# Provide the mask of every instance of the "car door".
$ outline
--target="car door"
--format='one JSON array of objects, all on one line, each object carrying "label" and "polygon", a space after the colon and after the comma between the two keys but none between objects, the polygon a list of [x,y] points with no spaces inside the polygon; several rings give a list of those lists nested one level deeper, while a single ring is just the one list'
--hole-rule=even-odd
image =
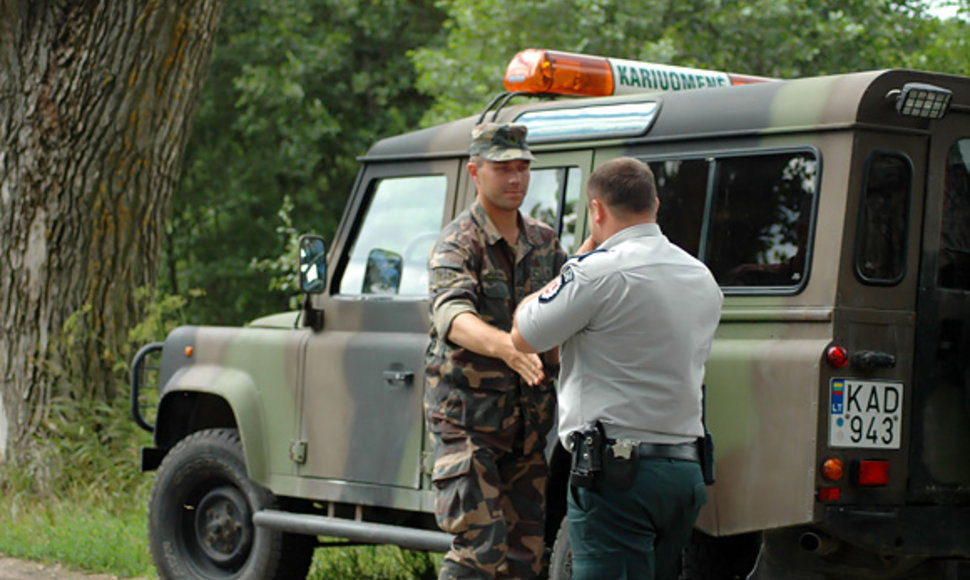
[{"label": "car door", "polygon": [[951,111],[944,119],[935,123],[931,134],[926,208],[925,212],[917,319],[917,347],[914,374],[914,423],[910,462],[910,491],[917,497],[938,501],[947,495],[950,501],[965,501],[970,482],[970,395],[970,234],[970,118],[964,111]]},{"label": "car door", "polygon": [[[427,255],[445,219],[451,217],[460,164],[457,159],[376,164],[365,165],[328,263],[332,273],[328,290],[317,302],[324,315],[323,330],[308,338],[298,440],[304,461],[299,470],[300,476],[364,484],[379,496],[387,486],[416,489],[420,487],[423,438],[424,355],[428,340]],[[359,492],[354,501],[364,501]],[[332,491],[317,495],[332,496]]]}]

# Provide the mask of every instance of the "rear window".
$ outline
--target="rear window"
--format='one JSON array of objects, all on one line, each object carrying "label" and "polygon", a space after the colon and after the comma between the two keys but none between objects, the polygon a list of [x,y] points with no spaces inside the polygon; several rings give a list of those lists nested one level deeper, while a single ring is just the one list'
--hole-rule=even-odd
[{"label": "rear window", "polygon": [[946,288],[970,290],[970,139],[961,139],[952,146],[949,152],[945,180],[945,191],[943,213],[943,226],[939,267],[939,285]]},{"label": "rear window", "polygon": [[[795,292],[804,284],[808,274],[811,226],[818,184],[818,162],[814,152],[800,151],[758,155],[650,162],[658,184],[658,195],[661,201],[658,222],[669,239],[706,263],[722,287],[752,292],[778,291]],[[704,215],[710,216],[705,224]]]},{"label": "rear window", "polygon": [[912,168],[908,159],[896,153],[884,153],[878,152],[871,155],[868,161],[860,210],[855,265],[856,274],[863,282],[876,285],[891,285],[899,282],[905,275],[908,220],[912,179]]}]

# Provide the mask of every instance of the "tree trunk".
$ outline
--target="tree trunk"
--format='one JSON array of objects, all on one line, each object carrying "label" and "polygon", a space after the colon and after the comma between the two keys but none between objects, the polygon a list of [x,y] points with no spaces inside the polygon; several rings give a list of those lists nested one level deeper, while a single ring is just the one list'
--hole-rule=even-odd
[{"label": "tree trunk", "polygon": [[44,419],[53,396],[94,397],[108,401],[122,393],[119,369],[127,361],[126,334],[143,313],[135,289],[154,287],[164,222],[181,169],[184,146],[210,58],[222,0],[0,0],[0,396],[0,456],[20,453]]}]

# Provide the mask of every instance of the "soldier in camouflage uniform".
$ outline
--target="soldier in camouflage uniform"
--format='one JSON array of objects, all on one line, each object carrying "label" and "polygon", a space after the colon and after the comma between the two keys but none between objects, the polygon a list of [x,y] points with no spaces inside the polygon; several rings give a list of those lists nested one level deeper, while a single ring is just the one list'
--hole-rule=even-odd
[{"label": "soldier in camouflage uniform", "polygon": [[488,123],[473,130],[468,173],[477,186],[476,203],[443,229],[429,257],[432,330],[427,359],[425,412],[434,450],[435,513],[441,529],[456,536],[441,569],[440,578],[534,578],[542,569],[546,468],[544,449],[548,430],[553,426],[556,401],[553,381],[558,373],[558,352],[524,356],[512,346],[509,333],[515,308],[521,299],[539,289],[559,271],[566,257],[550,227],[517,211],[528,189],[530,162],[534,159],[525,142],[525,126]]}]

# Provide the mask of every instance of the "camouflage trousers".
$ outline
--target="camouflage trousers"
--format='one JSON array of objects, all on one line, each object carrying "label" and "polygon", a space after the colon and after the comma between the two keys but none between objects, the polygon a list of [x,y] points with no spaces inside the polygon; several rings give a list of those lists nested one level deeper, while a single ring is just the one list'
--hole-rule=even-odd
[{"label": "camouflage trousers", "polygon": [[541,570],[544,551],[544,536],[545,491],[548,470],[542,447],[528,455],[521,452],[521,428],[495,433],[482,433],[466,429],[446,421],[432,419],[429,423],[435,456],[435,513],[439,528],[455,535],[451,549],[446,555],[439,578],[450,580],[480,578],[535,578]]}]

